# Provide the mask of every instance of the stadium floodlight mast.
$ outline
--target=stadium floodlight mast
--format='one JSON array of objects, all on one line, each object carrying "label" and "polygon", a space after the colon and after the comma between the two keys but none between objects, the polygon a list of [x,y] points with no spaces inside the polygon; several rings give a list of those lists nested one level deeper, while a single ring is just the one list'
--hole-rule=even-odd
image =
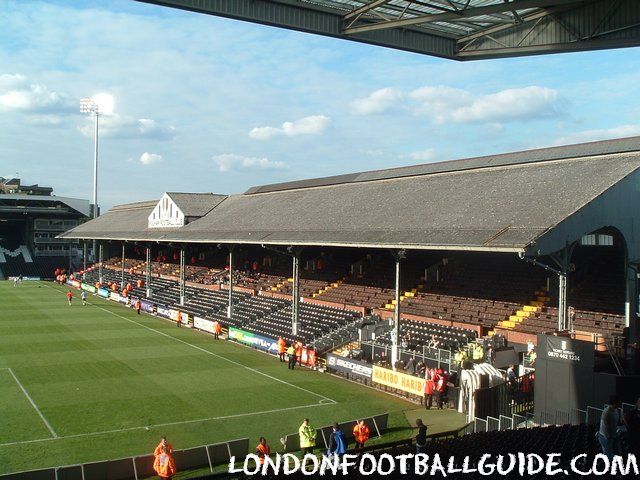
[{"label": "stadium floodlight mast", "polygon": [[[113,110],[114,99],[110,94],[102,93],[89,98],[82,98],[80,101],[80,112],[92,114],[95,118],[94,136],[93,187],[93,200],[92,198],[93,208],[91,218],[97,218],[98,214],[97,187],[98,189],[98,132],[99,118],[100,114],[111,114]],[[96,241],[94,238],[93,243],[93,256],[95,262],[96,248]]]}]

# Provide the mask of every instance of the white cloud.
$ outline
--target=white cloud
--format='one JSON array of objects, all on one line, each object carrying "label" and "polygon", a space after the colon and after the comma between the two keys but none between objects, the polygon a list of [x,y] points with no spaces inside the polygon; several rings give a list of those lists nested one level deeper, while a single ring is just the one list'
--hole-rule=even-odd
[{"label": "white cloud", "polygon": [[404,159],[409,159],[414,161],[429,162],[434,160],[436,156],[436,151],[432,148],[425,150],[414,152],[400,156]]},{"label": "white cloud", "polygon": [[367,97],[351,102],[352,112],[362,115],[368,115],[386,112],[393,108],[409,111],[417,115],[429,117],[436,124],[451,123],[461,124],[468,123],[491,123],[494,127],[502,122],[513,120],[523,121],[532,119],[558,117],[563,113],[563,103],[558,91],[545,87],[533,86],[501,90],[495,93],[478,95],[466,90],[445,86],[424,86],[405,94],[396,88],[387,88],[375,91]]},{"label": "white cloud", "polygon": [[144,152],[140,157],[139,161],[144,165],[149,165],[160,162],[164,159],[161,155],[153,153]]},{"label": "white cloud", "polygon": [[[172,126],[165,126],[152,119],[136,119],[129,117],[124,117],[117,114],[106,116],[101,116],[100,121],[99,132],[100,136],[124,139],[136,139],[140,138],[160,140],[171,140],[176,134],[176,129]],[[92,119],[88,118],[86,124],[79,128],[82,134],[88,137],[93,137],[94,131],[94,124]]]},{"label": "white cloud", "polygon": [[313,115],[291,122],[284,122],[281,127],[273,127],[269,126],[261,127],[255,127],[249,132],[249,136],[254,139],[263,140],[282,135],[287,136],[310,135],[316,135],[321,134],[327,129],[331,122],[329,117],[322,115]]},{"label": "white cloud", "polygon": [[37,114],[50,114],[54,113],[63,114],[68,114],[74,112],[74,103],[63,93],[52,91],[46,86],[36,83],[30,83],[27,77],[19,74],[4,74],[0,76],[0,111],[14,111]]},{"label": "white cloud", "polygon": [[602,140],[629,137],[636,136],[640,136],[640,125],[622,125],[606,129],[599,129],[587,130],[573,133],[559,138],[554,141],[552,145],[565,145],[579,143]]},{"label": "white cloud", "polygon": [[375,91],[366,97],[352,101],[350,106],[353,113],[361,115],[367,115],[383,113],[401,104],[404,96],[402,92],[395,88],[388,87]]},{"label": "white cloud", "polygon": [[217,164],[219,171],[224,172],[237,169],[261,169],[265,170],[270,169],[281,169],[286,168],[286,164],[281,161],[272,161],[265,157],[261,158],[257,157],[248,157],[235,154],[222,154],[213,156],[213,161]]},{"label": "white cloud", "polygon": [[491,122],[501,122],[509,120],[526,120],[530,119],[555,117],[561,114],[562,107],[559,101],[559,93],[555,90],[548,88],[536,86],[523,87],[525,88],[506,89],[496,93],[477,97],[469,104],[455,108],[448,117],[456,123]]}]

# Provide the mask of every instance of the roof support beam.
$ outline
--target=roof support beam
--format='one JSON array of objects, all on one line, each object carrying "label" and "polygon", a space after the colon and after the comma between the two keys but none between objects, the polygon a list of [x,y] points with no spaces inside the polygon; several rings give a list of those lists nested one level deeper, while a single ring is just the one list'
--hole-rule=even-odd
[{"label": "roof support beam", "polygon": [[344,33],[351,34],[375,31],[376,30],[400,27],[407,27],[424,23],[441,22],[445,21],[450,22],[455,22],[456,20],[472,18],[499,13],[510,12],[534,8],[542,8],[572,4],[583,3],[583,0],[511,0],[513,1],[478,7],[473,7],[445,13],[433,14],[386,22],[376,23],[348,28],[344,30]]},{"label": "roof support beam", "polygon": [[373,0],[368,3],[360,7],[345,15],[344,17],[345,21],[355,17],[358,17],[363,14],[371,10],[388,2],[390,0]]}]

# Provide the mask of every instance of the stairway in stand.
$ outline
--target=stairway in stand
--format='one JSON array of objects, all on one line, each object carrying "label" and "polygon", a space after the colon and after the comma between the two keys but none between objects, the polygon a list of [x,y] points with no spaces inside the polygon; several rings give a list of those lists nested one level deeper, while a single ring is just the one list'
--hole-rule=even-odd
[{"label": "stairway in stand", "polygon": [[509,318],[499,322],[498,327],[511,330],[515,329],[519,325],[526,321],[530,316],[534,315],[542,309],[550,300],[550,298],[546,289],[540,289],[535,292],[535,299],[514,312]]}]

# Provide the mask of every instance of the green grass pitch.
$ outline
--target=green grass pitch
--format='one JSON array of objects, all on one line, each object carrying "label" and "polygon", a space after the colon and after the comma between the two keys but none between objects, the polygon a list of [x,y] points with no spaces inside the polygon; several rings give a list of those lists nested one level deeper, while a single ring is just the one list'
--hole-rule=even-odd
[{"label": "green grass pitch", "polygon": [[[247,437],[254,443],[263,434],[275,448],[280,437],[296,431],[304,417],[309,417],[315,427],[389,411],[390,432],[382,438],[387,441],[411,435],[405,412],[416,406],[395,397],[318,372],[303,369],[289,370],[274,357],[187,328],[177,329],[173,323],[134,311],[89,295],[90,305],[82,306],[78,291],[70,308],[64,294],[69,289],[46,282],[25,282],[17,288],[10,282],[0,282],[0,473],[110,459],[150,453],[162,435],[166,435],[177,449]],[[431,431],[444,430],[460,426],[463,420],[451,414],[425,413],[426,424],[440,414],[440,426]]]}]

